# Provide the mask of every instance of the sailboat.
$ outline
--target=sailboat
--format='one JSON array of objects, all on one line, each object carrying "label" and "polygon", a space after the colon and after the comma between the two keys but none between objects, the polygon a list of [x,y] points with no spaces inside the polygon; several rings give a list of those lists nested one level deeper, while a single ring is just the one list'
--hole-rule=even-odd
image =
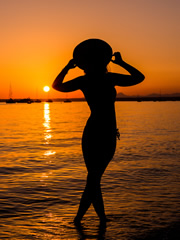
[{"label": "sailboat", "polygon": [[7,100],[6,99],[6,103],[16,103],[16,101],[11,98]]},{"label": "sailboat", "polygon": [[36,100],[33,101],[36,103],[41,103],[41,101],[38,97],[38,89],[36,89]]},{"label": "sailboat", "polygon": [[12,98],[12,88],[10,83],[9,92],[9,99],[5,101],[7,102],[5,103],[15,103],[17,102],[13,99]]}]

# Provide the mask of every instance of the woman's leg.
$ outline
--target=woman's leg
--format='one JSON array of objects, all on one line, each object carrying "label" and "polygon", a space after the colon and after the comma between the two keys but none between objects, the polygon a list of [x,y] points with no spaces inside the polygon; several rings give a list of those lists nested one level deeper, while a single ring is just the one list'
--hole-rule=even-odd
[{"label": "woman's leg", "polygon": [[92,202],[90,197],[89,190],[87,184],[86,185],[86,186],[82,195],[80,202],[79,208],[76,216],[74,220],[74,222],[78,224],[82,219],[84,215],[90,206]]},{"label": "woman's leg", "polygon": [[102,171],[89,171],[87,178],[87,181],[85,189],[82,196],[77,214],[74,221],[77,223],[80,222],[86,212],[92,203],[96,212],[99,217],[101,221],[105,221],[106,218],[104,209],[104,205],[102,196],[100,183],[102,174],[103,173],[105,169]]},{"label": "woman's leg", "polygon": [[95,210],[101,221],[105,219],[106,217],[105,215],[104,204],[101,189],[101,185],[100,183],[102,175],[101,173],[97,173],[97,171],[94,175],[94,173],[89,173],[88,176],[88,180],[89,186],[91,197],[92,203]]}]

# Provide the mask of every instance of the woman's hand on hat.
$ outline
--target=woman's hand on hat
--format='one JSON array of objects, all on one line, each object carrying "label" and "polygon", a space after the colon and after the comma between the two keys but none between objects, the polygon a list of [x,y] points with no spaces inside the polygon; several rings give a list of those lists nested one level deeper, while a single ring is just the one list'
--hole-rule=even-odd
[{"label": "woman's hand on hat", "polygon": [[68,68],[71,69],[72,69],[76,67],[76,65],[74,61],[74,59],[71,59],[67,65]]},{"label": "woman's hand on hat", "polygon": [[123,62],[120,52],[115,52],[112,56],[113,58],[111,60],[112,62],[119,65]]}]

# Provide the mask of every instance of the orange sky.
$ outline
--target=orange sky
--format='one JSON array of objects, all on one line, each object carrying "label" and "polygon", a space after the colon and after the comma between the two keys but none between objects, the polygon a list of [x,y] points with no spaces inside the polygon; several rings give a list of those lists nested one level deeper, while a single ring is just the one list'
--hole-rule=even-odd
[{"label": "orange sky", "polygon": [[[118,92],[122,92],[129,95],[138,94],[144,95],[154,92],[169,93],[180,92],[180,13],[179,15],[180,4],[180,0],[128,0],[124,1],[118,0],[75,0],[25,0],[0,0],[0,34],[1,38],[0,47],[0,81],[1,85],[0,90],[0,98],[9,98],[9,85],[12,84],[13,98],[36,97],[42,98],[47,96],[43,91],[43,87],[48,84],[50,87],[54,79],[59,72],[72,57],[72,53],[75,46],[80,42],[88,38],[99,38],[105,40],[110,44],[114,51],[120,51],[124,60],[133,65],[143,72],[146,77],[145,81],[137,86],[125,88],[117,88]],[[58,97],[65,97],[65,94],[51,89],[49,94],[51,98]],[[80,70],[76,69],[70,72],[67,79],[75,77],[84,73]],[[123,72],[124,71],[110,63],[110,70],[113,71]],[[69,94],[69,97],[78,97],[83,96],[78,92]]]}]

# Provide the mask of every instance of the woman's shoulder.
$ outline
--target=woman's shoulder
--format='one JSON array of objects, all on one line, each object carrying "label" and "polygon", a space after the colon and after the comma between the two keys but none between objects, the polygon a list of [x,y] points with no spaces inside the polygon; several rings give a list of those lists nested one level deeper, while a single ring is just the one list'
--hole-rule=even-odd
[{"label": "woman's shoulder", "polygon": [[81,90],[85,89],[83,88],[86,87],[87,83],[87,80],[86,75],[81,75],[83,76],[80,76],[76,78],[73,80],[75,83],[79,85],[80,90]]},{"label": "woman's shoulder", "polygon": [[115,83],[115,81],[119,76],[119,74],[118,73],[108,72],[106,75],[106,79],[112,83]]},{"label": "woman's shoulder", "polygon": [[74,82],[74,83],[82,85],[85,81],[85,76],[81,75],[83,76],[79,76],[71,80]]},{"label": "woman's shoulder", "polygon": [[107,79],[111,81],[111,83],[115,86],[124,86],[126,81],[130,76],[128,75],[126,75],[118,73],[108,72],[107,75]]},{"label": "woman's shoulder", "polygon": [[107,72],[106,76],[109,78],[114,78],[121,77],[123,75],[119,73],[109,72]]}]

